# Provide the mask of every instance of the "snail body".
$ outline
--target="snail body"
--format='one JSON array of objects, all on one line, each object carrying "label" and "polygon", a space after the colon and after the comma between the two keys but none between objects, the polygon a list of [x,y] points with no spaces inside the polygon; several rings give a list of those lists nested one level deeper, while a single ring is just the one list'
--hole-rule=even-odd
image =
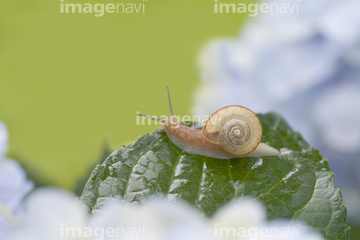
[{"label": "snail body", "polygon": [[262,131],[261,123],[256,114],[249,109],[238,105],[232,105],[221,108],[213,113],[207,120],[202,130],[193,129],[182,124],[173,117],[172,107],[168,88],[168,96],[170,112],[170,116],[168,120],[159,119],[144,115],[138,114],[141,116],[153,119],[163,123],[164,130],[171,142],[184,151],[193,154],[222,159],[245,157],[275,156],[281,154],[278,150],[264,143],[261,143]]}]

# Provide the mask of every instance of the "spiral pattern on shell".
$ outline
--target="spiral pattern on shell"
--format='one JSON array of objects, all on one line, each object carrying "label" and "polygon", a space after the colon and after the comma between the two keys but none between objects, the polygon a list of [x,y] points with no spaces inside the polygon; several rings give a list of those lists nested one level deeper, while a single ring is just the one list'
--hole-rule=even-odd
[{"label": "spiral pattern on shell", "polygon": [[262,128],[261,123],[256,114],[250,110],[244,107],[236,105],[232,105],[220,109],[211,115],[204,127],[202,133],[204,138],[211,142],[218,144],[227,152],[234,155],[240,156],[248,154],[255,150],[261,141],[262,133]]},{"label": "spiral pattern on shell", "polygon": [[237,147],[246,144],[249,140],[251,136],[251,130],[249,125],[244,121],[240,119],[232,119],[228,121],[222,126],[220,133],[220,144],[223,141],[233,146],[233,147]]}]

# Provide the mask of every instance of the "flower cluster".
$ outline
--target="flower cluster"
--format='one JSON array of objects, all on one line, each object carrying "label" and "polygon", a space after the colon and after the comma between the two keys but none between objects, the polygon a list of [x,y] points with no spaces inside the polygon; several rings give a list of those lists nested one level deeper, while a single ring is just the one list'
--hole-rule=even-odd
[{"label": "flower cluster", "polygon": [[6,159],[5,156],[8,146],[8,133],[5,125],[0,121],[0,239],[6,239],[13,235],[14,231],[14,216],[20,214],[22,209],[22,203],[23,199],[27,193],[31,191],[33,187],[33,183],[27,180],[25,172],[23,170],[16,161],[10,159]]},{"label": "flower cluster", "polygon": [[74,196],[60,189],[45,188],[34,191],[28,198],[25,203],[26,210],[19,220],[19,229],[17,229],[13,240],[28,239],[50,239],[54,240],[61,239],[155,239],[167,239],[171,240],[182,239],[206,240],[217,239],[235,239],[239,240],[262,239],[266,240],[275,239],[286,239],[319,240],[323,239],[320,234],[305,226],[295,222],[290,224],[286,221],[280,221],[276,220],[268,222],[265,219],[265,211],[260,203],[252,199],[244,198],[235,201],[222,208],[210,219],[195,213],[193,208],[182,202],[170,203],[166,200],[161,198],[149,200],[146,204],[142,206],[126,203],[116,199],[106,199],[99,204],[93,214],[88,215],[82,203],[74,204]]}]

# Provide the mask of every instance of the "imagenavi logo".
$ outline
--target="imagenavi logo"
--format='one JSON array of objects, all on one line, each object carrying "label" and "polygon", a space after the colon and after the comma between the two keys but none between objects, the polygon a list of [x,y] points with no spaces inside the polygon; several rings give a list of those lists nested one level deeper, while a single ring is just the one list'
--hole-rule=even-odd
[{"label": "imagenavi logo", "polygon": [[232,1],[230,4],[230,0],[214,0],[214,13],[218,14],[229,13],[235,13],[246,14],[251,17],[255,17],[259,15],[259,13],[265,14],[267,13],[288,14],[299,13],[299,3],[302,0],[287,0],[275,1],[269,0],[269,2],[264,1],[260,3],[244,3],[244,1],[238,2]]},{"label": "imagenavi logo", "polygon": [[65,0],[60,0],[60,13],[65,14],[92,14],[96,17],[101,17],[107,14],[144,14],[145,12],[147,0],[141,0],[129,2],[105,3],[88,3],[72,2],[68,2]]}]

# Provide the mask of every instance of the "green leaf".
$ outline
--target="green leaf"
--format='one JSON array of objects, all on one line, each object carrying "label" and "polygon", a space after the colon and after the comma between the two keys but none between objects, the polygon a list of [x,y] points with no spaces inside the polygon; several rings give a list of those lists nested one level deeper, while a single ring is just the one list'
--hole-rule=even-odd
[{"label": "green leaf", "polygon": [[281,150],[281,155],[276,157],[246,158],[223,160],[185,153],[171,142],[163,131],[156,131],[150,135],[146,134],[128,146],[120,148],[109,156],[102,165],[98,165],[91,175],[80,198],[92,209],[106,197],[120,197],[129,202],[143,202],[151,196],[162,194],[173,200],[182,199],[193,205],[197,209],[210,216],[221,206],[241,196],[249,196],[259,200],[266,206],[268,219],[279,218],[296,219],[304,221],[324,234],[327,239],[349,239],[350,228],[346,225],[346,208],[343,204],[340,190],[334,188],[334,175],[330,170],[327,160],[322,158],[317,149],[309,146],[299,134],[291,129],[281,116],[272,113],[258,115],[263,125],[263,141],[276,148]]}]

